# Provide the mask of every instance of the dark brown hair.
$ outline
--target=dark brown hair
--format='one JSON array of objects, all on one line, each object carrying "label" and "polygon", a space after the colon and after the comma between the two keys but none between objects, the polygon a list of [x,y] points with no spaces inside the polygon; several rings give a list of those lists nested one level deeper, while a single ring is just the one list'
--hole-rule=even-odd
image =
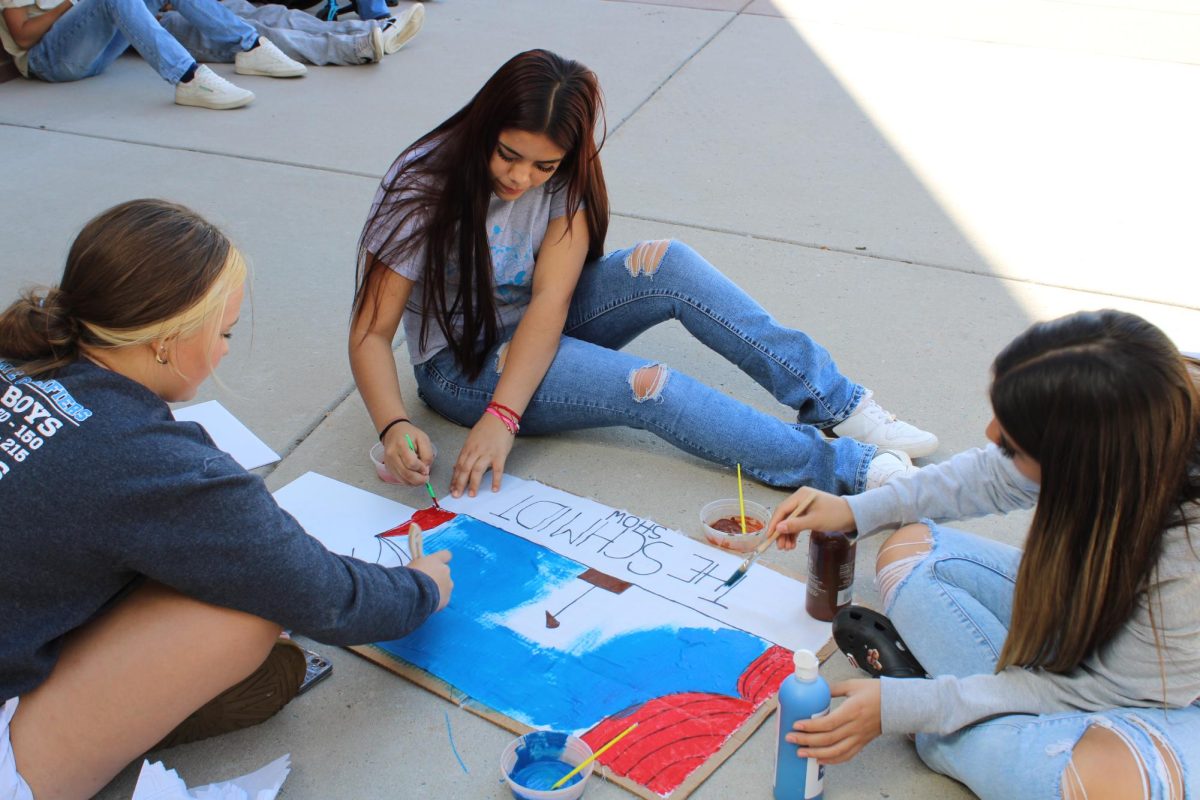
[{"label": "dark brown hair", "polygon": [[1188,522],[1185,505],[1200,498],[1197,472],[1199,465],[1200,399],[1186,360],[1161,330],[1134,314],[1108,310],[1078,313],[1032,326],[995,358],[991,397],[994,413],[1009,440],[1041,465],[1041,491],[1015,585],[1011,627],[996,668],[1012,665],[1037,666],[1060,674],[1076,668],[1085,658],[1108,642],[1129,619],[1158,562],[1165,527]]},{"label": "dark brown hair", "polygon": [[[483,368],[483,356],[498,338],[491,258],[485,226],[493,186],[488,165],[502,131],[511,129],[545,135],[566,153],[550,183],[552,190],[565,192],[567,226],[582,205],[589,233],[588,261],[602,254],[609,218],[607,194],[595,139],[597,124],[603,125],[603,101],[596,76],[583,65],[544,50],[532,50],[515,55],[496,72],[466,106],[405,150],[394,163],[395,178],[383,186],[384,196],[367,220],[359,246],[354,316],[361,316],[368,287],[382,268],[421,254],[424,291],[420,340],[426,343],[431,319],[442,330],[460,366],[473,377]],[[365,247],[366,233],[383,228],[388,233],[375,258]],[[455,264],[458,272],[453,297],[448,294],[447,264]],[[463,330],[456,334],[451,320],[461,314]]]},{"label": "dark brown hair", "polygon": [[27,290],[0,315],[0,355],[18,363],[27,375],[34,377],[55,371],[78,358],[82,350],[120,347],[187,334],[199,329],[214,313],[219,314],[228,296],[245,279],[245,263],[222,232],[190,209],[162,200],[140,199],[120,204],[89,220],[72,244],[59,285]]}]

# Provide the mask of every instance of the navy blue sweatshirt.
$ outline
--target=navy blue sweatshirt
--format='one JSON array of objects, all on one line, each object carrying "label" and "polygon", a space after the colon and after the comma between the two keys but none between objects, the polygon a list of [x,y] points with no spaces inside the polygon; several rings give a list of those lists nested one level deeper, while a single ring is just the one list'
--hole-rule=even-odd
[{"label": "navy blue sweatshirt", "polygon": [[356,644],[400,638],[418,627],[437,607],[440,592],[431,577],[405,567],[386,568],[329,552],[276,503],[259,477],[250,474],[216,446],[199,424],[175,421],[167,404],[140,384],[82,359],[50,377],[31,381],[10,363],[0,360],[0,701],[28,692],[44,681],[57,660],[63,636],[93,619],[147,577],[197,599],[254,614],[327,644]]}]

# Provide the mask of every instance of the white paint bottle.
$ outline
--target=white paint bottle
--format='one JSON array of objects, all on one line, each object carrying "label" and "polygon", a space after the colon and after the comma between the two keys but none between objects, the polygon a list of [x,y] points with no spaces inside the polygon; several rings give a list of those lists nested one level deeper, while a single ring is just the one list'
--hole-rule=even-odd
[{"label": "white paint bottle", "polygon": [[823,796],[824,767],[815,759],[801,758],[796,755],[797,746],[785,740],[785,736],[792,731],[794,722],[823,716],[829,712],[831,696],[828,684],[819,674],[819,660],[810,650],[796,650],[794,656],[795,673],[780,684],[777,737],[777,755],[773,784],[773,796],[775,800],[820,800]]}]

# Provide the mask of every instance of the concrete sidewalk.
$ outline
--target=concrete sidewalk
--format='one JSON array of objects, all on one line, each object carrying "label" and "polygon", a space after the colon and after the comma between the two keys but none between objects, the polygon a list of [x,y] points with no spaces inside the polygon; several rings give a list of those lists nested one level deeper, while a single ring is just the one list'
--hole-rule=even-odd
[{"label": "concrete sidewalk", "polygon": [[[1120,307],[1160,324],[1185,349],[1200,351],[1200,281],[1194,244],[1200,127],[1200,14],[1188,0],[1015,0],[1002,6],[980,0],[658,0],[441,0],[427,4],[426,28],[403,50],[372,67],[312,68],[305,79],[236,78],[258,96],[248,109],[216,112],[174,106],[169,88],[136,56],[124,56],[104,75],[71,85],[19,80],[0,85],[0,163],[11,210],[0,223],[0,297],[8,302],[22,285],[56,279],[72,236],[90,216],[123,199],[159,195],[188,204],[223,226],[251,259],[254,272],[252,309],[216,384],[205,388],[285,457],[265,475],[274,490],[310,469],[418,507],[424,491],[380,484],[365,454],[375,434],[353,387],[344,351],[356,239],[378,180],[402,148],[462,105],[506,58],[527,47],[548,47],[592,66],[606,91],[609,135],[603,152],[613,211],[609,247],[665,236],[684,239],[746,288],[784,322],[807,331],[832,350],[844,372],[874,389],[882,405],[941,436],[937,461],[983,440],[989,362],[999,348],[1031,321],[1083,308]],[[343,650],[317,645],[335,664],[334,677],[256,729],[156,754],[193,785],[242,774],[290,751],[294,768],[281,795],[290,798],[502,798],[497,757],[512,735]],[[729,493],[733,475],[635,431],[603,430],[517,443],[508,469],[692,533],[697,510],[706,501]],[[923,767],[906,739],[886,736],[826,777],[829,798],[964,798],[970,792]],[[776,414],[786,414],[758,386],[696,344],[677,326],[663,326],[630,346]],[[769,797],[775,729],[771,720],[694,794],[694,798]],[[420,405],[401,349],[402,383],[416,422],[430,431],[442,449],[433,484],[444,488],[464,432]],[[965,528],[1019,543],[1027,517],[967,522]],[[877,599],[869,579],[875,541],[860,546],[857,597],[870,605]],[[137,766],[124,771],[100,797],[130,797]],[[595,780],[587,798],[628,798],[623,790]],[[747,496],[772,507],[786,494],[752,485]],[[802,573],[800,555],[771,553],[765,559]],[[852,676],[836,657],[823,668],[830,680]],[[468,770],[453,757],[448,728]]]}]

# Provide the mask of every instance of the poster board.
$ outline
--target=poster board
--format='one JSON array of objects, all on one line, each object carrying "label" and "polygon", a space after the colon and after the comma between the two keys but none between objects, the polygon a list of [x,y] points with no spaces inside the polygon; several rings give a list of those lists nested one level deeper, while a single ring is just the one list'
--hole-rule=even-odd
[{"label": "poster board", "polygon": [[[829,625],[812,620],[803,613],[803,583],[761,565],[730,591],[723,583],[743,559],[652,522],[539,483],[506,477],[503,491],[444,503],[459,516],[426,534],[426,550],[451,549],[455,590],[450,606],[405,638],[352,649],[363,656],[516,733],[542,727],[576,733],[596,749],[637,719],[640,727],[601,758],[608,779],[645,798],[684,798],[741,745],[774,709],[777,686],[791,671],[791,650],[801,646],[818,652],[829,647]],[[409,517],[415,510],[309,472],[275,494],[280,503],[330,549],[389,566],[408,562],[405,536],[378,536]]]}]

